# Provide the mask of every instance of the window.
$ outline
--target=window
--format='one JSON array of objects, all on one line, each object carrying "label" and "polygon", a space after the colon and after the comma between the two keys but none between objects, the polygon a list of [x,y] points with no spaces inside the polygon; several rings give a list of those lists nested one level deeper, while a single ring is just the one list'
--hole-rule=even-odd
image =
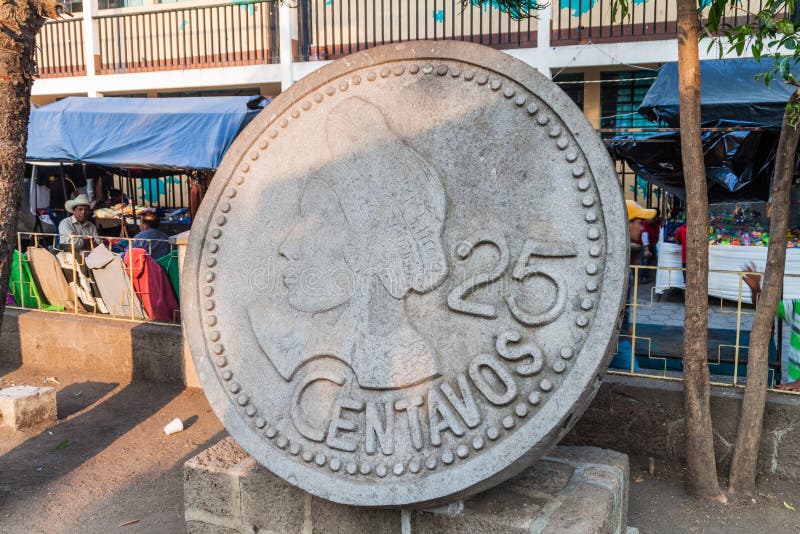
[{"label": "window", "polygon": [[[138,7],[143,6],[143,0],[98,0],[98,10],[111,9],[115,9],[129,7]],[[65,8],[71,13],[82,13],[83,4],[82,0],[65,0],[64,3]]]},{"label": "window", "polygon": [[147,93],[122,93],[118,94],[105,94],[104,96],[110,97],[133,98],[145,98],[147,97]]},{"label": "window", "polygon": [[258,87],[251,87],[247,88],[238,88],[226,89],[204,90],[184,91],[172,92],[159,92],[157,97],[197,97],[220,96],[256,96],[260,95],[260,91]]},{"label": "window", "polygon": [[83,4],[82,0],[66,0],[63,2],[64,8],[67,12],[75,14],[76,13],[82,13]]},{"label": "window", "polygon": [[584,97],[584,73],[562,73],[555,76],[553,80],[575,103],[583,111]]},{"label": "window", "polygon": [[[654,81],[657,74],[655,71],[617,71],[613,72],[603,72],[601,76],[601,129],[614,128],[618,129],[648,127],[652,127],[657,125],[639,114],[637,110]],[[606,132],[603,137],[613,137],[618,134]],[[645,135],[637,132],[636,136]]]},{"label": "window", "polygon": [[143,6],[143,0],[98,0],[98,9],[115,9],[129,7],[138,7]]}]

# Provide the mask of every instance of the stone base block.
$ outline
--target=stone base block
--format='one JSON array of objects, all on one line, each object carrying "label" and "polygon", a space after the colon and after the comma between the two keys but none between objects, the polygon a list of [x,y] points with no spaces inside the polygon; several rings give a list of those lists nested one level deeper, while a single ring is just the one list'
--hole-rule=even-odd
[{"label": "stone base block", "polygon": [[430,510],[365,509],[341,505],[315,497],[283,481],[255,462],[230,437],[188,460],[184,466],[185,519],[189,533],[243,533],[266,532],[307,533],[350,533],[354,532],[385,533],[534,533],[567,532],[626,533],[629,471],[627,455],[591,447],[558,447],[521,474],[498,486],[468,499]]},{"label": "stone base block", "polygon": [[57,418],[56,390],[52,387],[15,386],[7,388],[0,389],[0,424],[18,430],[55,422]]}]

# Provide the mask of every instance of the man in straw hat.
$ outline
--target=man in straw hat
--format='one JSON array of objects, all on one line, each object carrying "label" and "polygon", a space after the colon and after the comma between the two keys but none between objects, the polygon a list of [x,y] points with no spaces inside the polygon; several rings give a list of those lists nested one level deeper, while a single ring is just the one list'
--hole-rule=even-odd
[{"label": "man in straw hat", "polygon": [[[640,240],[643,229],[643,221],[653,219],[656,215],[656,210],[643,208],[635,200],[626,200],[626,206],[629,222],[630,248],[631,264],[635,263],[635,259],[643,250]],[[623,323],[622,327],[624,332],[628,327],[628,319],[630,307],[632,304],[633,288],[634,284],[633,275],[634,277],[633,269],[630,269],[627,304],[625,310]],[[643,251],[645,255],[648,255],[647,251]]]},{"label": "man in straw hat", "polygon": [[[88,198],[85,194],[80,194],[72,200],[68,200],[65,204],[66,211],[72,215],[61,221],[58,228],[59,234],[59,248],[66,250],[70,250],[73,242],[76,253],[80,251],[84,248],[84,240],[80,237],[73,237],[71,242],[71,236],[98,236],[97,228],[94,223],[89,220],[90,209],[90,202]],[[96,244],[101,241],[95,239]]]},{"label": "man in straw hat", "polygon": [[[631,332],[629,322],[630,310],[633,304],[634,270],[630,268],[629,273],[627,296],[620,333],[622,338],[619,343],[617,353],[610,364],[614,368],[638,370],[638,363],[634,357],[629,339]],[[626,207],[629,224],[631,264],[642,248],[639,242],[643,229],[643,221],[654,218],[657,210],[644,208],[632,200],[626,200]]]}]

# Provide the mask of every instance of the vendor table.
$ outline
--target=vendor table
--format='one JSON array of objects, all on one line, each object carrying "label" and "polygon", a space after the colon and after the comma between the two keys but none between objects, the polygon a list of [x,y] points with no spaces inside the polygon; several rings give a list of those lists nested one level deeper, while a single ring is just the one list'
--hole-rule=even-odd
[{"label": "vendor table", "polygon": [[[738,273],[751,263],[755,264],[757,271],[763,272],[766,265],[768,247],[758,246],[742,246],[710,245],[709,250],[709,268],[708,295],[729,300],[738,300],[740,293],[740,278]],[[783,295],[785,299],[800,299],[800,248],[787,248]],[[684,277],[681,271],[658,269],[656,276],[655,292],[659,294],[670,288],[685,288]],[[681,246],[673,243],[658,242],[658,267],[681,267]],[[742,280],[741,287],[741,301],[751,304],[751,292]]]}]

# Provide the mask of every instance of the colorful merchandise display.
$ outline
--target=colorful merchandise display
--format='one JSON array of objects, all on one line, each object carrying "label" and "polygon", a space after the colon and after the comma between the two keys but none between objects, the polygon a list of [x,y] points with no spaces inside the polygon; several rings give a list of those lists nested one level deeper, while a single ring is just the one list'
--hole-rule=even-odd
[{"label": "colorful merchandise display", "polygon": [[[769,246],[770,238],[768,223],[760,211],[751,207],[752,203],[742,203],[735,206],[732,210],[710,211],[709,218],[708,241],[710,245],[737,246]],[[679,227],[686,223],[684,218],[666,221],[664,228],[664,241],[668,243],[675,243],[675,233]],[[800,227],[787,230],[787,248],[800,248]]]}]

